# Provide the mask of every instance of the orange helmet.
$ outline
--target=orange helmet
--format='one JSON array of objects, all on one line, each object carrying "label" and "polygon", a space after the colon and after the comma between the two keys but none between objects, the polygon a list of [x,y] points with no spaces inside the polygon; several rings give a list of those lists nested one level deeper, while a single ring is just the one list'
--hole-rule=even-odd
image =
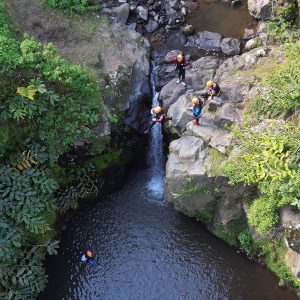
[{"label": "orange helmet", "polygon": [[198,104],[199,103],[199,99],[197,97],[193,97],[195,98],[192,98],[192,104]]},{"label": "orange helmet", "polygon": [[208,81],[207,82],[207,87],[209,87],[213,86],[213,82],[214,81],[210,80]]},{"label": "orange helmet", "polygon": [[87,256],[91,258],[92,256],[92,251],[88,250],[86,254],[87,254]]},{"label": "orange helmet", "polygon": [[180,63],[183,59],[183,55],[182,54],[178,54],[177,59]]},{"label": "orange helmet", "polygon": [[154,108],[153,107],[153,112],[156,113],[160,113],[162,110],[163,109],[159,106],[158,106]]}]

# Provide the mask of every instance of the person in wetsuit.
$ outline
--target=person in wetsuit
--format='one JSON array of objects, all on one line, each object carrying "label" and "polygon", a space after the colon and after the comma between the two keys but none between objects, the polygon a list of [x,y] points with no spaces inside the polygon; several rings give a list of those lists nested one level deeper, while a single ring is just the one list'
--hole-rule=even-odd
[{"label": "person in wetsuit", "polygon": [[150,126],[147,130],[144,131],[145,134],[149,132],[151,129],[157,122],[162,123],[164,122],[173,119],[170,117],[168,118],[165,114],[163,110],[160,106],[158,106],[156,107],[151,109],[151,114],[154,114],[154,116],[152,120],[152,122]]},{"label": "person in wetsuit", "polygon": [[192,100],[192,107],[191,107],[195,121],[194,120],[193,124],[198,126],[200,125],[199,122],[200,117],[203,105],[201,100],[199,98],[195,97],[193,97]]},{"label": "person in wetsuit", "polygon": [[212,81],[212,80],[208,80],[210,81],[207,81],[208,94],[209,93],[211,97],[212,100],[214,98],[212,97],[219,96],[221,91],[220,89],[220,86],[215,82]]},{"label": "person in wetsuit", "polygon": [[81,258],[81,261],[84,262],[86,261],[89,265],[93,265],[94,262],[93,257],[92,251],[89,249],[85,251]]},{"label": "person in wetsuit", "polygon": [[178,79],[176,83],[179,84],[181,81],[183,85],[186,86],[185,79],[185,68],[189,65],[189,61],[185,59],[185,58],[184,54],[178,54],[176,58],[175,56],[172,60],[172,62],[176,63],[176,67],[175,70],[177,71],[178,75]]}]

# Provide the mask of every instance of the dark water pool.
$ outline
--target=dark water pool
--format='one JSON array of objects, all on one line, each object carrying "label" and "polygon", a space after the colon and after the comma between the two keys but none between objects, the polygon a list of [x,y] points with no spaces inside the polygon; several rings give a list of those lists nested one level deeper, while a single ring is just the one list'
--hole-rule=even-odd
[{"label": "dark water pool", "polygon": [[[239,299],[245,300],[250,299],[297,299],[295,295],[286,290],[281,290],[278,286],[278,279],[266,269],[247,261],[244,257],[209,233],[200,223],[177,212],[164,201],[161,193],[153,193],[145,187],[149,184],[149,172],[145,170],[139,170],[129,178],[127,184],[119,191],[114,194],[103,199],[99,199],[99,203],[81,209],[69,223],[63,235],[58,256],[47,258],[47,270],[49,274],[49,283],[46,290],[39,298],[44,300],[73,299],[118,299],[122,300],[129,299]],[[96,263],[95,267],[88,267],[80,264],[81,251],[88,245],[92,247]],[[154,183],[154,189],[160,189],[161,185]]]},{"label": "dark water pool", "polygon": [[249,15],[247,4],[247,0],[242,0],[240,4],[236,6],[232,6],[220,0],[199,0],[195,1],[186,1],[188,9],[190,12],[188,16],[188,24],[193,24],[196,32],[203,31],[208,31],[215,32],[219,33],[225,37],[243,37],[245,28],[252,28],[256,26],[256,21]]}]

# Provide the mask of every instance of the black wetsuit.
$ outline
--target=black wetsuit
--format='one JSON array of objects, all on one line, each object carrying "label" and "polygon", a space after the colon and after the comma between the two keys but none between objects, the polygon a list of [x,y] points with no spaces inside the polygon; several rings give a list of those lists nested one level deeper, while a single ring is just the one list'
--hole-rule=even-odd
[{"label": "black wetsuit", "polygon": [[155,117],[154,115],[153,119],[157,120],[161,119],[161,121],[152,121],[151,125],[150,126],[147,131],[151,130],[151,129],[155,124],[159,122],[160,123],[162,124],[167,121],[172,120],[172,117],[167,117],[162,110],[160,113],[155,113]]},{"label": "black wetsuit", "polygon": [[180,63],[177,58],[176,65],[177,63],[176,68],[176,69],[178,73],[179,80],[185,81],[185,69],[184,69],[186,62],[184,56],[183,59]]},{"label": "black wetsuit", "polygon": [[220,92],[220,87],[217,83],[213,83],[215,84],[209,89],[210,91],[211,97],[213,98],[215,96],[219,96]]}]

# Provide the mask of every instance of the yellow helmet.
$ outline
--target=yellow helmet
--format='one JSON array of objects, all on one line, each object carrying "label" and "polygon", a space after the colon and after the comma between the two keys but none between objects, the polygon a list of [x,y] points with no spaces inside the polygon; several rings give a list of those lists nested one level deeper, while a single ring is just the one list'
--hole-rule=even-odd
[{"label": "yellow helmet", "polygon": [[209,80],[208,82],[207,80],[207,87],[209,87],[213,86],[213,81]]},{"label": "yellow helmet", "polygon": [[154,113],[160,113],[162,110],[163,109],[159,106],[158,106],[153,109]]},{"label": "yellow helmet", "polygon": [[183,59],[183,55],[182,54],[178,54],[177,59],[180,63]]},{"label": "yellow helmet", "polygon": [[193,97],[195,98],[192,98],[192,104],[198,104],[199,103],[199,99],[197,97]]}]

